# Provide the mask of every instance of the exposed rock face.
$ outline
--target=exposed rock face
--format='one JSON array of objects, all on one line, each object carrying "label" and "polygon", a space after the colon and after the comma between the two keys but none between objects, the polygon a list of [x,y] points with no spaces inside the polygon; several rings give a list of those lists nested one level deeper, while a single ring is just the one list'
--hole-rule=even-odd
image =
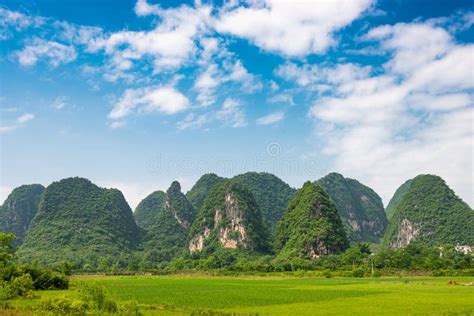
[{"label": "exposed rock face", "polygon": [[205,227],[203,232],[202,233],[195,236],[190,240],[189,245],[189,249],[190,253],[201,252],[204,248],[204,241],[209,237],[210,233],[211,232],[209,228]]},{"label": "exposed rock face", "polygon": [[349,243],[340,217],[334,204],[321,186],[318,184],[307,182],[303,187],[297,191],[288,206],[278,227],[275,243],[275,248],[279,253],[279,257],[288,258],[297,257],[313,259],[323,255],[333,254],[344,251],[348,247]]},{"label": "exposed rock face", "polygon": [[404,247],[413,242],[421,243],[427,246],[460,245],[474,245],[474,211],[454,193],[440,177],[432,175],[420,175],[409,181],[405,182],[397,191],[394,206],[393,213],[382,243],[384,246],[397,248]]},{"label": "exposed rock face", "polygon": [[216,186],[211,191],[205,201],[190,232],[190,239],[188,248],[191,253],[200,252],[204,250],[212,251],[219,247],[233,249],[241,248],[253,251],[268,251],[267,235],[261,216],[254,199],[250,192],[244,187],[229,180]]},{"label": "exposed rock face", "polygon": [[12,233],[16,235],[15,245],[21,244],[24,236],[29,227],[30,223],[37,212],[39,206],[41,194],[42,194],[45,188],[39,184],[32,184],[30,185],[23,185],[14,189],[9,195],[3,204],[0,208],[0,231],[5,232]]},{"label": "exposed rock face", "polygon": [[381,198],[370,188],[353,179],[345,178],[341,175],[336,173],[331,173],[317,181],[325,190],[335,204],[345,226],[348,237],[353,242],[363,241],[368,242],[378,242],[384,233],[388,223]]},{"label": "exposed rock face", "polygon": [[415,238],[419,231],[419,227],[418,226],[411,223],[408,219],[404,218],[405,219],[402,219],[399,225],[399,229],[395,240],[391,242],[391,247],[396,248],[401,248],[405,247]]},{"label": "exposed rock face", "polygon": [[[156,214],[152,224],[148,227],[144,244],[147,260],[154,263],[168,261],[186,249],[187,239],[190,225],[193,221],[195,216],[195,212],[192,206],[181,191],[180,183],[174,181],[161,200],[161,204],[155,205],[155,210],[149,212],[152,214]],[[195,247],[200,247],[200,242],[196,241]]]}]

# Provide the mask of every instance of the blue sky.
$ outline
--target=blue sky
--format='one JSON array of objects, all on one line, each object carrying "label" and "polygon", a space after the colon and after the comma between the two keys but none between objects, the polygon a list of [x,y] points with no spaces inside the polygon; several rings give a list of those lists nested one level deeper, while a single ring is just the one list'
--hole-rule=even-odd
[{"label": "blue sky", "polygon": [[274,173],[295,187],[333,171],[355,178],[375,189],[387,203],[400,183],[421,173],[439,174],[470,205],[474,205],[473,170],[474,9],[471,1],[400,1],[348,0],[287,2],[278,0],[258,1],[122,1],[102,0],[36,1],[1,0],[0,5],[0,82],[1,200],[16,186],[27,183],[48,183],[69,176],[87,177],[99,185],[120,188],[132,207],[153,190],[166,189],[175,178],[188,190],[202,173],[215,172],[225,177],[247,171],[266,171]]}]

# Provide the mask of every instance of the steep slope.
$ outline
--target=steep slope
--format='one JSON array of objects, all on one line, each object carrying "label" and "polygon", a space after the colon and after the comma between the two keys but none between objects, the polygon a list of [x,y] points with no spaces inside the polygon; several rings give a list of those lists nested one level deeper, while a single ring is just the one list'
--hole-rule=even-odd
[{"label": "steep slope", "polygon": [[220,247],[232,249],[242,249],[259,252],[269,252],[268,235],[255,199],[252,194],[247,188],[240,184],[231,180],[228,180],[213,187],[207,196],[190,231],[190,239],[188,248],[191,253],[202,252],[211,253]]},{"label": "steep slope", "polygon": [[155,223],[156,218],[158,214],[163,208],[165,204],[166,197],[166,193],[162,191],[155,191],[149,195],[139,203],[135,210],[133,215],[138,226],[146,230]]},{"label": "steep slope", "polygon": [[132,212],[120,191],[115,189],[106,189],[98,187],[85,178],[68,178],[53,183],[47,187],[43,194],[39,209],[31,224],[17,253],[18,257],[24,261],[38,261],[45,264],[69,261],[79,264],[83,262],[94,262],[103,257],[115,257],[128,252],[136,248],[139,242],[140,232],[134,221]]},{"label": "steep slope", "polygon": [[405,194],[409,191],[412,182],[412,178],[408,180],[399,187],[396,191],[394,195],[389,202],[386,208],[386,214],[389,221],[391,219],[393,215],[395,210]]},{"label": "steep slope", "polygon": [[382,238],[388,223],[382,201],[375,191],[368,187],[353,179],[345,178],[341,175],[337,173],[331,173],[317,181],[324,189],[333,201],[344,223],[348,237],[353,242],[361,241],[370,242],[377,242]]},{"label": "steep slope", "polygon": [[187,238],[190,226],[194,220],[195,212],[192,206],[181,191],[180,182],[174,181],[166,193],[164,201],[161,205],[156,205],[156,210],[152,212],[157,214],[155,218],[154,223],[149,226],[146,235],[146,239],[144,243],[145,252],[147,261],[156,263],[170,260],[185,249],[187,244]]},{"label": "steep slope", "polygon": [[17,238],[14,242],[15,246],[21,243],[31,221],[37,212],[41,195],[45,188],[39,184],[32,184],[30,185],[23,185],[14,189],[9,195],[3,204],[0,208],[0,231],[4,232],[13,233],[15,234]]},{"label": "steep slope", "polygon": [[257,205],[261,212],[264,222],[272,234],[275,230],[278,222],[281,218],[291,198],[296,191],[279,178],[272,174],[266,173],[249,172],[235,176],[232,180],[241,184],[248,188],[255,198]]},{"label": "steep slope", "polygon": [[196,210],[200,209],[208,193],[216,184],[221,182],[225,180],[225,178],[220,177],[213,173],[208,174],[204,174],[194,185],[191,190],[186,193],[186,197]]},{"label": "steep slope", "polygon": [[304,258],[316,258],[322,255],[326,255],[340,252],[344,250],[348,247],[348,242],[342,221],[334,204],[321,186],[318,184],[307,182],[299,189],[291,200],[279,224],[275,240],[275,248],[279,253],[279,257],[292,257],[296,256]]},{"label": "steep slope", "polygon": [[419,175],[412,180],[410,186],[405,194],[401,198],[395,208],[389,225],[383,240],[383,245],[397,248],[404,247],[412,242],[418,242],[428,246],[438,246],[446,244],[455,245],[474,245],[474,211],[451,190],[442,178],[432,175]]}]

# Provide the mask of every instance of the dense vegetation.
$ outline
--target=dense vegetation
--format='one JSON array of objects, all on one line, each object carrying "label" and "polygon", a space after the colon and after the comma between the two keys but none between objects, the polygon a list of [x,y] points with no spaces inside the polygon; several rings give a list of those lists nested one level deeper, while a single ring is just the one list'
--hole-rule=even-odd
[{"label": "dense vegetation", "polygon": [[347,235],[352,242],[364,241],[367,242],[378,243],[384,232],[387,226],[387,220],[381,198],[370,188],[353,179],[345,178],[341,175],[337,173],[331,173],[317,181],[325,190],[335,204],[345,226]]},{"label": "dense vegetation", "polygon": [[439,246],[447,244],[452,245],[474,245],[474,211],[453,192],[447,185],[442,178],[432,175],[419,175],[412,180],[408,189],[397,204],[383,240],[383,245],[395,247],[404,247],[411,242],[415,241],[428,246]]},{"label": "dense vegetation", "polygon": [[78,266],[82,266],[85,262],[96,264],[131,252],[139,247],[140,237],[140,232],[134,221],[132,212],[121,192],[115,189],[106,189],[100,188],[83,178],[69,178],[50,184],[43,194],[38,211],[31,224],[17,253],[18,257],[23,261],[31,262],[36,261],[43,264],[53,264],[65,261],[71,262]]},{"label": "dense vegetation", "polygon": [[279,256],[285,258],[297,257],[310,259],[319,257],[325,255],[342,252],[348,247],[348,242],[341,219],[334,204],[321,186],[310,182],[306,182],[301,189],[297,191],[291,200],[279,224],[275,240],[275,249],[279,252]]},{"label": "dense vegetation", "polygon": [[59,273],[41,269],[35,266],[23,265],[19,265],[14,262],[15,255],[14,254],[12,243],[15,238],[15,234],[0,233],[0,303],[18,297],[31,297],[33,290],[67,289],[69,284],[65,276]]},{"label": "dense vegetation", "polygon": [[[270,233],[274,233],[277,225],[282,215],[295,191],[295,190],[275,175],[263,172],[249,172],[232,177],[233,182],[239,183],[246,187],[253,195],[262,215],[264,222]],[[214,174],[204,174],[186,195],[186,196],[193,206],[197,209],[201,208],[206,197],[210,190],[217,184],[227,180]]]},{"label": "dense vegetation", "polygon": [[[154,209],[149,213],[155,214],[154,223],[149,226],[146,233],[144,243],[144,252],[143,259],[148,267],[156,267],[158,264],[162,266],[167,264],[174,257],[185,250],[187,243],[188,232],[191,224],[194,221],[195,213],[194,209],[181,191],[180,184],[175,180],[167,191],[165,197],[160,204],[156,204]],[[145,199],[142,203],[146,203]]]},{"label": "dense vegetation", "polygon": [[[43,192],[38,211],[31,223],[23,243],[17,251],[18,262],[37,262],[59,271],[70,270],[85,272],[129,273],[142,272],[167,273],[183,270],[215,270],[232,272],[259,271],[330,270],[332,274],[350,275],[364,270],[364,276],[374,270],[386,275],[403,270],[446,273],[459,273],[451,271],[472,271],[472,257],[451,249],[458,244],[473,245],[473,211],[453,193],[438,176],[419,176],[398,190],[391,203],[395,211],[384,245],[396,246],[400,239],[411,246],[399,250],[381,249],[369,256],[378,246],[353,243],[354,247],[348,249],[340,212],[357,212],[359,219],[376,218],[380,213],[380,200],[376,193],[354,180],[333,173],[315,183],[307,183],[292,196],[275,235],[269,234],[261,213],[262,206],[272,215],[278,214],[269,207],[274,203],[284,205],[283,201],[294,190],[277,178],[265,173],[248,173],[228,180],[211,174],[203,176],[185,197],[178,182],[173,182],[166,193],[158,191],[151,194],[140,203],[133,215],[119,190],[99,188],[86,179],[70,178],[53,183]],[[198,210],[193,207],[187,196],[202,207]],[[21,200],[24,195],[13,192],[11,196]],[[286,194],[278,194],[277,190],[284,190]],[[19,218],[14,212],[10,215],[15,219]],[[20,214],[24,208],[15,207]],[[444,251],[441,259],[439,245]],[[362,223],[361,230],[369,230]],[[417,246],[416,241],[428,247]],[[5,205],[13,200],[10,196]],[[412,234],[412,239],[404,238]],[[140,227],[135,224],[134,216]],[[412,263],[407,264],[408,257]]]},{"label": "dense vegetation", "polygon": [[134,212],[134,217],[136,222],[139,227],[145,229],[149,229],[152,225],[156,223],[157,216],[164,208],[166,197],[166,193],[161,191],[155,191],[149,195],[139,203]]},{"label": "dense vegetation", "polygon": [[17,237],[13,244],[17,245],[21,243],[26,232],[27,231],[31,221],[37,212],[41,195],[45,188],[39,184],[33,184],[29,185],[23,185],[14,189],[9,195],[3,204],[0,208],[0,231],[3,232],[12,233]]},{"label": "dense vegetation", "polygon": [[409,190],[411,185],[412,179],[409,179],[398,188],[388,204],[385,211],[386,211],[387,218],[390,220],[403,197],[408,191]]},{"label": "dense vegetation", "polygon": [[247,187],[254,196],[258,207],[261,211],[264,222],[271,233],[275,232],[277,225],[283,214],[291,198],[296,191],[279,178],[272,174],[266,173],[248,172],[234,177],[233,180]]},{"label": "dense vegetation", "polygon": [[250,191],[244,186],[239,183],[232,180],[228,180],[218,184],[211,189],[204,202],[190,231],[190,249],[192,244],[202,236],[202,249],[197,249],[197,252],[211,253],[222,247],[236,248],[259,252],[269,252],[268,234],[267,230],[263,222],[261,214],[254,197]]},{"label": "dense vegetation", "polygon": [[208,193],[216,184],[225,180],[225,179],[216,175],[217,174],[209,173],[211,174],[206,174],[200,177],[198,181],[194,185],[191,190],[186,193],[186,197],[196,210],[198,210],[201,208]]}]

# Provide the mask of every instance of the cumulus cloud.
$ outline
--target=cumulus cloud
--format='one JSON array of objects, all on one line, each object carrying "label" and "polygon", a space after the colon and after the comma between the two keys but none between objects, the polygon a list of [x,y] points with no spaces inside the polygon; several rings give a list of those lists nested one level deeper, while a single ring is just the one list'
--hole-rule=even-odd
[{"label": "cumulus cloud", "polygon": [[41,17],[34,17],[26,15],[20,12],[15,11],[11,11],[5,8],[0,7],[0,40],[5,40],[11,37],[12,30],[21,31],[29,27],[38,27],[45,23],[45,19]]},{"label": "cumulus cloud", "polygon": [[53,41],[49,41],[35,37],[26,47],[16,53],[16,55],[20,64],[27,67],[35,65],[40,59],[44,58],[50,66],[55,67],[59,66],[59,65],[68,63],[76,59],[77,55],[74,46],[69,46]]},{"label": "cumulus cloud", "polygon": [[195,41],[196,37],[202,33],[207,27],[207,23],[210,19],[211,8],[207,6],[192,7],[184,5],[177,8],[161,9],[156,5],[149,5],[144,1],[139,1],[136,6],[135,10],[140,15],[154,14],[160,17],[160,21],[155,28],[149,31],[121,31],[113,33],[101,39],[97,39],[91,46],[91,51],[104,50],[109,57],[112,68],[124,71],[131,69],[134,63],[139,61],[144,58],[151,58],[155,73],[179,68],[188,61],[197,49]]},{"label": "cumulus cloud", "polygon": [[373,0],[358,0],[348,1],[344,0],[322,1],[312,0],[293,2],[278,0],[267,0],[265,1],[249,1],[249,6],[226,6],[220,13],[215,24],[216,31],[230,34],[247,39],[262,49],[290,56],[302,56],[314,53],[320,54],[325,52],[335,41],[332,33],[346,26],[359,17],[372,6]]},{"label": "cumulus cloud", "polygon": [[284,113],[282,112],[275,112],[262,117],[261,117],[257,119],[257,124],[260,125],[269,125],[274,124],[283,120],[284,118]]},{"label": "cumulus cloud", "polygon": [[[310,115],[317,120],[317,132],[319,139],[325,139],[324,153],[333,156],[335,169],[347,175],[360,179],[376,189],[387,203],[398,186],[406,180],[422,173],[434,173],[444,177],[450,186],[473,206],[473,179],[469,175],[473,173],[473,155],[472,150],[474,135],[472,125],[474,113],[471,90],[474,86],[474,81],[472,76],[474,45],[455,44],[450,34],[431,23],[415,23],[382,26],[369,31],[365,39],[379,41],[381,46],[391,57],[378,74],[370,71],[356,78],[348,72],[338,72],[343,75],[321,77],[316,70],[310,74],[302,71],[304,78],[298,84],[309,84],[320,80],[329,86],[331,93],[316,100],[310,110]],[[330,67],[328,74],[338,67]]]},{"label": "cumulus cloud", "polygon": [[111,112],[109,113],[108,118],[114,120],[118,120],[123,119],[133,113],[141,113],[160,112],[166,114],[172,114],[186,110],[189,106],[189,100],[180,92],[173,87],[165,86],[158,86],[156,87],[151,87],[131,89],[127,89],[119,100],[114,106]]}]

